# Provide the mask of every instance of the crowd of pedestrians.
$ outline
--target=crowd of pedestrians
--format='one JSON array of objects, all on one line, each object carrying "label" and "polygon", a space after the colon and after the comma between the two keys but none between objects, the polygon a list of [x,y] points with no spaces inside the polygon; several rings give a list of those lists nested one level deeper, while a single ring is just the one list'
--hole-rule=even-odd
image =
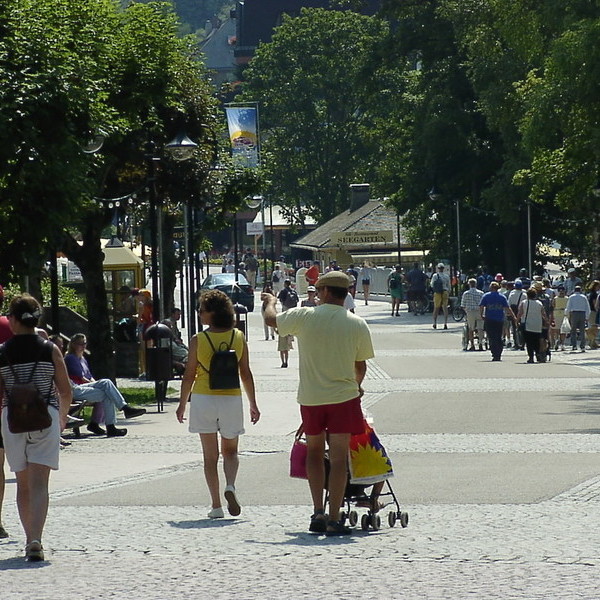
[{"label": "crowd of pedestrians", "polygon": [[548,277],[538,276],[528,277],[526,270],[522,268],[515,280],[507,281],[500,272],[492,279],[483,269],[476,278],[468,279],[468,289],[461,294],[461,305],[466,313],[468,332],[468,350],[475,350],[475,336],[480,341],[487,337],[493,360],[500,360],[503,348],[512,348],[516,350],[527,350],[528,363],[546,362],[552,351],[565,351],[565,344],[570,342],[571,350],[585,352],[587,347],[597,349],[600,281],[594,280],[588,285],[587,294],[575,268],[568,268],[567,277],[557,278],[553,284]]}]

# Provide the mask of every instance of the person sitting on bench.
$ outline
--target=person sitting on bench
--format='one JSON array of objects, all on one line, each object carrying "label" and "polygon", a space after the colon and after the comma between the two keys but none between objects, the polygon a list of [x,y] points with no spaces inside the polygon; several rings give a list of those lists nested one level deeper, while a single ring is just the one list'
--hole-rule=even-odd
[{"label": "person sitting on bench", "polygon": [[107,437],[118,437],[127,435],[127,429],[119,429],[115,426],[117,410],[122,410],[125,418],[132,418],[140,416],[146,413],[146,409],[130,407],[125,401],[122,395],[110,379],[95,380],[92,375],[87,361],[84,354],[87,343],[86,336],[80,333],[73,336],[69,343],[65,361],[68,373],[73,385],[73,400],[93,404],[102,402],[104,409],[104,421],[106,425],[106,430],[100,427],[99,423],[91,420],[86,429],[96,435],[107,435]]}]

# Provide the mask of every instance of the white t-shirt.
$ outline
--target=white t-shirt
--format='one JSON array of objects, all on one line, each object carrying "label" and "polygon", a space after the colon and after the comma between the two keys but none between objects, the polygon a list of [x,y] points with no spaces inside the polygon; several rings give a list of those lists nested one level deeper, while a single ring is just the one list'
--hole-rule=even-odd
[{"label": "white t-shirt", "polygon": [[523,300],[527,299],[526,292],[521,289],[513,289],[508,296],[508,301],[509,305],[519,305]]},{"label": "white t-shirt", "polygon": [[543,325],[542,315],[543,305],[539,300],[526,300],[522,304],[522,313],[521,322],[525,324],[526,331],[541,333]]}]

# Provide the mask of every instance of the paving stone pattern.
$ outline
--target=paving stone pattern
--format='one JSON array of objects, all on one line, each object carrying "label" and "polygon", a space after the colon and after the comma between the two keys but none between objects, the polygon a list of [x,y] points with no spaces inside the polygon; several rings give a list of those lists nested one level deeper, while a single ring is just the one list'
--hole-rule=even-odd
[{"label": "paving stone pattern", "polygon": [[[408,528],[387,526],[388,507],[382,511],[382,530],[363,532],[359,527],[350,538],[333,539],[308,533],[308,489],[303,504],[245,505],[241,517],[212,521],[205,518],[207,506],[94,505],[84,500],[134,484],[145,484],[147,489],[174,476],[200,472],[202,463],[197,438],[182,431],[146,431],[141,424],[121,440],[91,439],[75,441],[68,451],[69,460],[100,472],[109,465],[138,460],[141,467],[123,475],[93,478],[80,474],[53,491],[44,541],[48,562],[28,565],[22,558],[23,542],[14,501],[14,481],[10,473],[2,520],[12,536],[0,544],[0,600],[81,600],[142,598],[146,600],[243,599],[487,599],[600,599],[600,461],[597,475],[542,502],[494,504],[470,502],[402,506],[411,515]],[[460,325],[450,324],[450,331],[431,333],[430,316],[388,318],[388,303],[374,301],[356,310],[370,321],[378,357],[370,366],[364,408],[374,408],[390,393],[425,393],[464,392],[491,387],[500,391],[515,390],[511,378],[472,364],[474,353],[459,352]],[[559,454],[599,455],[598,435],[584,431],[600,430],[599,414],[591,412],[585,430],[578,433],[413,433],[379,434],[389,453],[415,453],[426,458],[441,453],[520,456],[533,453],[549,459]],[[263,336],[259,314],[249,314],[251,351],[259,395],[291,396],[297,387],[294,355],[285,375],[275,370],[278,360],[273,344],[254,342]],[[559,389],[575,393],[585,391],[593,398],[600,386],[600,371],[592,359],[565,354],[555,360],[570,375],[553,378],[551,369],[519,380],[520,389]],[[286,462],[292,435],[266,432],[242,438],[242,469],[248,469],[254,458],[273,454]],[[432,369],[447,357],[464,362],[464,366],[444,377],[399,378],[379,361],[398,357],[415,366],[430,360]],[[402,338],[406,344],[415,340],[415,347],[392,348],[395,334],[391,324],[415,335]],[[152,464],[155,455],[181,455],[181,463],[166,467]],[[76,498],[82,505],[66,505]],[[121,385],[141,385],[133,380]]]}]

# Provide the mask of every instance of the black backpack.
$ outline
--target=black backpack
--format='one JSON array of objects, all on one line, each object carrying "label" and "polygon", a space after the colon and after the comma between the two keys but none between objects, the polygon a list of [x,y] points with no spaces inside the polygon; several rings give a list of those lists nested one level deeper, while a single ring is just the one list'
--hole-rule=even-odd
[{"label": "black backpack", "polygon": [[[209,386],[211,390],[219,390],[236,389],[240,387],[237,355],[232,347],[236,329],[233,329],[230,341],[228,345],[224,342],[221,343],[218,351],[214,346],[209,336],[206,331],[203,332],[213,351],[209,369],[207,369],[200,362],[199,365],[209,374]],[[222,348],[224,344],[227,348]]]},{"label": "black backpack", "polygon": [[282,300],[282,303],[285,308],[293,308],[297,306],[299,299],[297,292],[291,288],[283,288],[282,293],[287,291]]},{"label": "black backpack", "polygon": [[439,273],[437,273],[434,277],[432,285],[432,290],[433,288],[434,293],[443,293],[444,289],[443,281]]}]

